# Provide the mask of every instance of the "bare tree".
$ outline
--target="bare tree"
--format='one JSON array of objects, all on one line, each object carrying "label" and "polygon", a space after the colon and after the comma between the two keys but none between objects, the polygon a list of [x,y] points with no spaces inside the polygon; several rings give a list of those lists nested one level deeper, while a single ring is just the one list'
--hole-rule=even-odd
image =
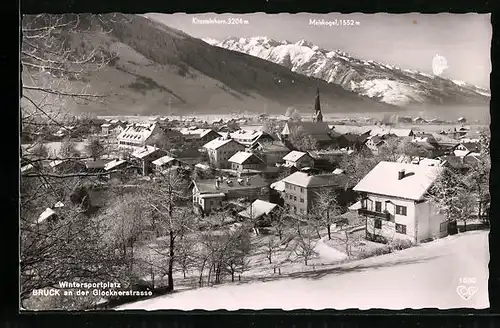
[{"label": "bare tree", "polygon": [[311,227],[306,227],[302,229],[295,239],[296,243],[292,251],[305,262],[303,263],[307,266],[309,261],[316,253],[314,249],[317,241],[314,237],[314,234]]},{"label": "bare tree", "polygon": [[313,214],[315,221],[319,222],[321,226],[327,227],[328,237],[331,241],[331,225],[338,221],[338,217],[342,214],[343,210],[338,201],[337,197],[337,193],[331,189],[323,189],[316,193],[315,205],[314,207]]},{"label": "bare tree", "polygon": [[[70,196],[78,184],[99,174],[76,172],[53,173],[46,170],[40,164],[47,160],[67,160],[45,151],[39,151],[55,132],[75,123],[75,117],[69,110],[76,104],[104,101],[104,95],[98,95],[88,91],[88,85],[81,80],[85,74],[103,68],[112,56],[103,49],[96,48],[83,52],[75,52],[71,45],[72,36],[83,34],[90,30],[88,20],[99,16],[91,15],[58,15],[43,14],[32,16],[23,16],[21,54],[22,74],[21,125],[21,137],[32,142],[23,146],[21,162],[34,165],[34,170],[22,174],[20,202],[21,216],[21,298],[24,302],[31,296],[31,290],[55,286],[61,281],[106,280],[118,275],[123,267],[120,257],[115,256],[113,245],[108,244],[104,238],[104,232],[98,217],[89,217],[86,208],[77,204],[73,205]],[[63,218],[52,223],[45,221],[41,225],[36,223],[40,215],[46,208],[50,208]],[[65,203],[62,208],[53,208],[57,202]],[[72,198],[83,202],[88,196]]]},{"label": "bare tree", "polygon": [[187,195],[187,185],[185,180],[170,170],[157,180],[141,189],[142,191],[140,198],[145,205],[151,216],[159,220],[155,224],[160,226],[162,231],[166,234],[168,242],[168,282],[167,291],[174,291],[174,282],[173,278],[174,266],[176,259],[176,252],[177,248],[176,243],[178,237],[183,235],[192,230],[193,223],[194,225],[192,210],[184,206],[189,199],[189,195]]}]

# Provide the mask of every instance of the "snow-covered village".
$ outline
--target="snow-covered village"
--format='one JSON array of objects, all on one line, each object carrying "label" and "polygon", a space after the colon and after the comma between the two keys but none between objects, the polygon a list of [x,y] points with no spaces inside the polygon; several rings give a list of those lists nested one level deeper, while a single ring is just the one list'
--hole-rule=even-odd
[{"label": "snow-covered village", "polygon": [[[273,34],[264,28],[252,27],[253,36],[225,29],[228,37],[219,33],[221,26],[196,25],[191,15],[72,14],[56,15],[43,14],[22,17],[23,98],[21,103],[20,202],[20,309],[26,310],[122,310],[355,309],[488,308],[490,173],[489,91],[478,76],[469,75],[458,54],[447,62],[446,45],[434,50],[435,41],[450,36],[438,29],[418,45],[428,55],[429,72],[407,59],[396,62],[384,52],[362,53],[355,44],[373,41],[369,34],[355,42],[340,36],[336,48],[324,41],[332,31],[325,27],[313,41],[312,33],[299,38],[291,31]],[[448,16],[448,26],[474,28],[487,35],[488,16],[477,15],[459,19]],[[265,22],[266,14],[247,14],[244,19]],[[412,14],[432,26],[432,15]],[[353,19],[359,21],[358,35],[366,15],[354,14]],[[468,53],[462,57],[484,55],[489,64],[488,52]],[[417,30],[423,40],[430,32]],[[402,40],[399,56],[406,57]],[[292,19],[309,19],[301,14]]]}]

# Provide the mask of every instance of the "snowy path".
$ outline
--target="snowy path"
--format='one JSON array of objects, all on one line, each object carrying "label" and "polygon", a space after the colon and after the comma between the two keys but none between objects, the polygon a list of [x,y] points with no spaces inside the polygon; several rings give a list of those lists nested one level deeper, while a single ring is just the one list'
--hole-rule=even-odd
[{"label": "snowy path", "polygon": [[319,258],[325,262],[326,263],[333,263],[341,261],[347,258],[346,254],[343,253],[339,251],[332,247],[331,247],[324,243],[323,239],[320,239],[315,246],[314,250],[318,253]]},{"label": "snowy path", "polygon": [[[247,309],[281,308],[287,310],[304,308],[311,309],[323,309],[328,308],[341,309],[358,308],[362,309],[377,308],[395,309],[414,308],[485,308],[489,306],[487,285],[489,256],[488,243],[488,231],[475,231],[453,236],[395,253],[340,265],[333,268],[293,274],[280,280],[202,288],[159,297],[122,306],[118,309],[180,309],[184,310],[201,309],[211,310],[224,309],[230,310]],[[477,293],[467,300],[460,297],[457,292],[457,287],[461,285],[459,278],[476,278]]]}]

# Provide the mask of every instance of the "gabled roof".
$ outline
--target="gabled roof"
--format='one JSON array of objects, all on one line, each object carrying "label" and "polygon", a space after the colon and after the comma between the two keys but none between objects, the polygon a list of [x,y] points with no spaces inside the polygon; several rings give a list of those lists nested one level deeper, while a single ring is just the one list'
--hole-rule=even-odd
[{"label": "gabled roof", "polygon": [[292,151],[283,157],[283,160],[288,161],[295,162],[305,156],[309,156],[310,158],[310,155],[304,152],[297,151],[293,150],[295,151]]},{"label": "gabled roof", "polygon": [[229,162],[239,164],[243,164],[249,159],[252,157],[255,157],[258,161],[262,162],[262,160],[255,155],[255,154],[243,151],[239,151],[231,157],[228,161]]},{"label": "gabled roof", "polygon": [[256,140],[262,136],[266,136],[270,134],[263,131],[255,130],[241,130],[240,128],[240,130],[230,133],[231,138],[235,139],[236,140],[252,140],[252,141]]},{"label": "gabled roof", "polygon": [[116,159],[112,161],[105,164],[104,169],[106,171],[114,169],[114,168],[119,166],[127,162],[123,158],[122,160],[118,160]]},{"label": "gabled roof", "polygon": [[164,156],[152,162],[152,164],[161,166],[162,165],[166,164],[173,161],[176,161],[176,159],[172,157],[168,156]]},{"label": "gabled roof", "polygon": [[245,147],[233,139],[223,139],[222,137],[213,140],[207,143],[203,146],[203,148],[210,149],[217,149],[228,144],[232,142],[234,143],[238,143],[243,148]]},{"label": "gabled roof", "polygon": [[160,150],[159,148],[152,146],[147,145],[147,146],[142,147],[135,150],[131,155],[132,156],[139,159],[142,159],[154,153],[155,152]]},{"label": "gabled roof", "polygon": [[332,126],[332,131],[338,133],[342,135],[350,133],[350,134],[361,135],[369,133],[371,130],[371,128],[363,126],[343,125],[334,125],[336,126]]},{"label": "gabled roof", "polygon": [[480,152],[480,143],[466,142],[464,142],[460,144],[465,147],[468,151],[475,152]]},{"label": "gabled roof", "polygon": [[[414,200],[418,200],[422,199],[425,193],[436,180],[444,168],[433,166],[408,164],[395,162],[388,162],[382,161],[373,169],[354,187],[354,191],[378,194],[383,195],[397,197]],[[405,169],[405,177],[399,181],[398,177],[398,172]]]},{"label": "gabled roof", "polygon": [[342,174],[331,174],[309,175],[306,173],[298,171],[292,174],[281,180],[286,183],[288,183],[302,187],[310,188],[321,187],[347,187],[349,182],[347,176]]},{"label": "gabled roof", "polygon": [[305,135],[309,135],[318,141],[327,141],[331,140],[329,135],[330,131],[328,126],[326,122],[292,122],[288,121],[280,134],[285,135],[290,135],[294,129],[301,129]]},{"label": "gabled roof", "polygon": [[270,142],[258,142],[254,144],[251,148],[254,149],[262,149],[263,151],[272,152],[289,152],[290,150],[283,142],[279,141],[274,141]]},{"label": "gabled roof", "polygon": [[119,134],[118,139],[124,141],[132,141],[136,143],[144,143],[151,135],[157,126],[155,123],[153,124],[133,124],[128,126]]},{"label": "gabled roof", "polygon": [[391,135],[389,134],[395,135],[399,137],[407,137],[412,135],[414,130],[410,129],[393,128],[389,127],[390,128],[384,127],[377,127],[373,129],[372,129],[370,133],[371,136],[377,135],[382,136],[387,135]]},{"label": "gabled roof", "polygon": [[268,202],[261,200],[256,200],[246,209],[238,213],[240,216],[251,219],[255,219],[260,217],[264,215],[267,215],[275,209],[278,205],[273,203]]},{"label": "gabled roof", "polygon": [[203,129],[195,127],[186,127],[188,128],[183,128],[179,130],[178,131],[184,135],[189,135],[194,136],[198,138],[202,138],[209,133],[217,133],[217,132],[211,129]]},{"label": "gabled roof", "polygon": [[285,183],[282,179],[271,184],[270,187],[272,189],[281,192],[285,191]]},{"label": "gabled roof", "polygon": [[195,186],[201,194],[208,193],[224,193],[233,190],[239,190],[260,188],[269,186],[268,185],[261,175],[254,175],[243,178],[239,178],[233,177],[229,178],[230,184],[227,179],[223,179],[220,181],[219,188],[216,188],[216,179],[206,179],[198,180],[194,181]]},{"label": "gabled roof", "polygon": [[85,165],[87,169],[103,168],[104,169],[106,164],[103,160],[99,159],[94,160],[89,160],[85,161]]}]

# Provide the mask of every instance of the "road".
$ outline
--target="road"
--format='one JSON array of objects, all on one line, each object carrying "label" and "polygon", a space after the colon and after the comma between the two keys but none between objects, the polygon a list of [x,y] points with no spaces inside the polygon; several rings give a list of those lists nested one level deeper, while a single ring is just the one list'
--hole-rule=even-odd
[{"label": "road", "polygon": [[[231,284],[184,291],[122,306],[117,309],[143,309],[147,310],[166,309],[192,310],[197,309],[214,310],[261,309],[280,308],[285,310],[300,309],[360,309],[381,308],[385,309],[424,308],[450,309],[455,308],[473,308],[480,309],[489,307],[488,294],[488,274],[489,252],[487,231],[474,231],[448,237],[395,253],[344,264],[327,269],[293,274],[286,278],[262,282],[253,282],[236,285]],[[466,299],[460,296],[456,289],[478,291]]]}]

